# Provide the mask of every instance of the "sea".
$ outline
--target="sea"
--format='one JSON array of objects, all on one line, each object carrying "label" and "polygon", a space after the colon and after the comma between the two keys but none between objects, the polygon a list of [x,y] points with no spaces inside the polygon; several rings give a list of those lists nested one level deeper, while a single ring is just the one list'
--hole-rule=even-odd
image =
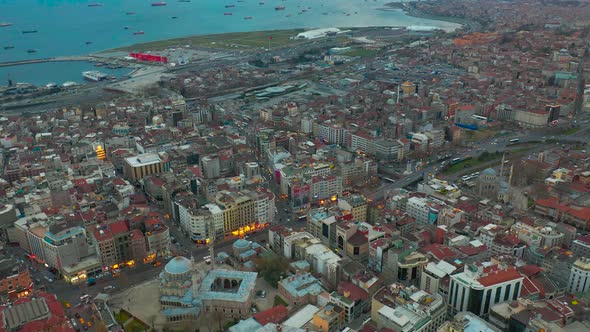
[{"label": "sea", "polygon": [[[0,62],[4,62],[60,56],[81,55],[143,42],[196,35],[232,32],[300,28],[379,26],[424,26],[451,30],[459,26],[454,23],[411,17],[400,10],[384,11],[379,9],[392,0],[183,0],[167,0],[165,6],[151,6],[156,0],[0,0],[0,23],[11,23],[12,25],[0,28]],[[14,81],[42,84],[50,82],[80,81],[80,68],[86,69],[88,64],[57,63],[0,67],[0,85],[3,85],[9,73]],[[276,6],[284,6],[285,10],[275,10]],[[134,35],[135,31],[144,31],[143,35]],[[23,33],[23,31],[37,31],[33,33]],[[31,54],[28,50],[37,51]],[[229,12],[233,15],[223,15]]]}]

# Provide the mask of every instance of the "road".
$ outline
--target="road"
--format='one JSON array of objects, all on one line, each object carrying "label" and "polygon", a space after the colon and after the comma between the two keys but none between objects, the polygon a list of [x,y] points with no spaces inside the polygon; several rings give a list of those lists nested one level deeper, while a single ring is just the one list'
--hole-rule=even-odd
[{"label": "road", "polygon": [[[575,133],[568,135],[546,137],[544,133],[540,131],[535,131],[527,133],[520,133],[507,136],[504,137],[496,143],[490,139],[479,143],[479,147],[480,151],[468,149],[453,155],[453,158],[459,158],[463,159],[469,156],[475,158],[485,151],[491,152],[496,151],[502,152],[512,149],[518,149],[519,145],[513,146],[508,145],[510,139],[518,138],[520,143],[535,142],[540,142],[544,140],[553,140],[565,143],[583,143],[588,144],[590,141],[588,134],[590,127],[584,125],[580,130]],[[432,164],[424,168],[416,171],[395,182],[382,185],[367,196],[370,200],[379,200],[384,198],[387,193],[393,190],[405,187],[420,180],[426,174],[432,173],[436,174],[441,165]],[[582,121],[587,121],[587,114],[584,117]]]}]

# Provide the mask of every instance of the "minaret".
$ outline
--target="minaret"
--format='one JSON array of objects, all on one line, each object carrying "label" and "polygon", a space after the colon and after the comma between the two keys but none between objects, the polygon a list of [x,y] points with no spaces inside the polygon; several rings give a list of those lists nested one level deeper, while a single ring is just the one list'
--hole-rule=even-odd
[{"label": "minaret", "polygon": [[214,269],[215,261],[214,251],[215,235],[215,230],[213,226],[213,223],[210,219],[208,222],[208,230],[210,242],[209,243],[209,253],[211,262],[210,265],[211,266],[211,270]]},{"label": "minaret", "polygon": [[508,178],[508,183],[511,187],[512,184],[512,180],[514,167],[514,164],[512,164],[510,168],[509,179]]},{"label": "minaret", "polygon": [[505,158],[505,154],[503,153],[501,162],[500,177],[501,178],[503,177],[503,173]]}]

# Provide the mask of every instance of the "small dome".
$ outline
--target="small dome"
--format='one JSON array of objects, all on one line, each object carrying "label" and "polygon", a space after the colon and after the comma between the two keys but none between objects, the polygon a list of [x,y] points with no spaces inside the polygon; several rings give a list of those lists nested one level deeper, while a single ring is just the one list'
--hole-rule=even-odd
[{"label": "small dome", "polygon": [[190,271],[191,267],[192,264],[190,260],[185,257],[181,256],[177,256],[172,259],[167,263],[165,267],[165,271],[170,274],[182,274],[187,272]]},{"label": "small dome", "polygon": [[250,244],[250,242],[246,240],[242,239],[239,239],[234,242],[233,247],[237,249],[244,249],[249,248]]},{"label": "small dome", "polygon": [[496,176],[496,172],[495,170],[491,168],[486,168],[488,169],[483,170],[482,174],[484,175],[495,176]]}]

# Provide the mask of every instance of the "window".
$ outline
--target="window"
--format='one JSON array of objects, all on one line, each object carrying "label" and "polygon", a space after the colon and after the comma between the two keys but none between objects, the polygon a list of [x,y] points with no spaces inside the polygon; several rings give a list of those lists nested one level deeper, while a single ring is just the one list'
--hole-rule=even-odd
[{"label": "window", "polygon": [[507,301],[509,298],[510,293],[512,284],[508,284],[504,295],[504,301]]}]

